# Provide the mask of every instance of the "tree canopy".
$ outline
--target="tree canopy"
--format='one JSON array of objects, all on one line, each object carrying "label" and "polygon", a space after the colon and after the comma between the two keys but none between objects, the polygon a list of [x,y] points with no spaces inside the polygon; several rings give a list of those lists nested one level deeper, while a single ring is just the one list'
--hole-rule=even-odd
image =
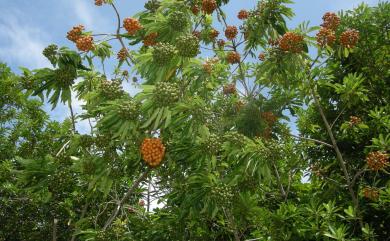
[{"label": "tree canopy", "polygon": [[[241,20],[241,26],[230,25],[223,7],[231,3],[227,0],[148,0],[143,11],[133,16],[123,16],[114,0],[95,0],[96,7],[112,8],[116,15],[116,33],[89,32],[87,27],[78,24],[67,32],[66,38],[74,44],[74,49],[51,44],[41,53],[52,63],[50,68],[31,69],[21,68],[21,74],[16,74],[3,62],[0,67],[0,240],[8,241],[27,240],[115,240],[126,241],[285,240],[390,240],[390,199],[389,164],[390,134],[390,44],[389,33],[390,3],[382,2],[375,6],[361,5],[355,9],[336,13],[323,13],[321,26],[311,26],[307,21],[292,29],[288,28],[286,22],[294,17],[290,0],[260,0],[254,9],[243,9],[234,16]],[[54,109],[61,103],[68,107],[70,115],[64,122],[53,121],[43,107],[46,103]],[[81,113],[74,112],[75,100],[83,103]],[[89,123],[90,128],[81,130],[77,124],[82,121]],[[129,84],[138,91],[135,95],[128,91]]]}]

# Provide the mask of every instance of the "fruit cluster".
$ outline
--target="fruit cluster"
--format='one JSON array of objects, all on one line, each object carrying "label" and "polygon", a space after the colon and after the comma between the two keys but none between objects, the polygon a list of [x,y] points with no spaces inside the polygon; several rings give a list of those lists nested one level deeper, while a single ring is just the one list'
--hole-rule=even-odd
[{"label": "fruit cluster", "polygon": [[364,197],[373,201],[377,201],[379,197],[379,191],[375,188],[370,187],[367,187],[363,188],[363,193]]},{"label": "fruit cluster", "polygon": [[201,32],[196,30],[195,29],[192,33],[192,35],[199,39],[201,38]]},{"label": "fruit cluster", "polygon": [[374,151],[376,152],[371,152],[367,155],[366,160],[368,166],[371,170],[376,171],[380,170],[386,167],[388,163],[388,158],[389,160],[387,153],[379,151]]},{"label": "fruit cluster", "polygon": [[142,143],[141,148],[141,152],[143,160],[151,167],[157,167],[161,162],[164,156],[165,152],[165,147],[162,142],[161,139],[157,138],[145,138]]},{"label": "fruit cluster", "polygon": [[171,28],[171,29],[175,31],[180,32],[184,31],[189,25],[189,22],[187,17],[185,13],[180,11],[175,11],[168,16],[168,24]]},{"label": "fruit cluster", "polygon": [[157,0],[148,0],[150,1],[146,2],[144,6],[145,8],[146,9],[153,13],[157,11],[157,10],[160,6],[160,2]]},{"label": "fruit cluster", "polygon": [[129,100],[122,103],[121,104],[118,109],[118,113],[123,119],[128,120],[137,120],[139,116],[140,105],[141,104],[133,100]]},{"label": "fruit cluster", "polygon": [[360,118],[356,116],[350,116],[350,120],[349,123],[350,127],[358,125],[361,123],[362,123],[362,122],[361,118]]},{"label": "fruit cluster", "polygon": [[225,35],[227,39],[232,40],[237,36],[238,32],[237,27],[233,26],[227,26],[225,31]]},{"label": "fruit cluster", "polygon": [[51,44],[45,48],[42,53],[43,53],[44,56],[48,59],[53,62],[56,58],[56,57],[58,50],[58,46],[54,44]]},{"label": "fruit cluster", "polygon": [[208,138],[207,139],[203,141],[202,146],[203,144],[203,149],[206,153],[213,154],[217,154],[220,150],[222,146],[222,141],[220,137],[215,134],[210,134]]},{"label": "fruit cluster", "polygon": [[258,58],[260,61],[264,61],[266,58],[266,56],[264,52],[261,52],[258,57]]},{"label": "fruit cluster", "polygon": [[83,25],[77,25],[79,26],[74,26],[71,30],[67,32],[67,38],[71,41],[76,43],[76,42],[82,35],[82,33],[85,29]]},{"label": "fruit cluster", "polygon": [[213,42],[219,35],[219,31],[218,31],[215,29],[211,29],[209,33],[208,32],[209,36],[208,36]]},{"label": "fruit cluster", "polygon": [[93,37],[91,36],[81,36],[76,42],[76,47],[81,51],[87,52],[93,49],[94,48]]},{"label": "fruit cluster", "polygon": [[236,94],[237,92],[237,91],[236,87],[234,83],[230,83],[232,84],[225,85],[223,88],[223,93],[226,95]]},{"label": "fruit cluster", "polygon": [[191,10],[194,15],[198,15],[200,11],[200,9],[198,5],[196,4],[195,4],[191,6]]},{"label": "fruit cluster", "polygon": [[164,66],[170,63],[176,53],[176,48],[170,44],[168,43],[160,43],[155,46],[154,47],[153,54],[152,52],[154,62],[159,66]]},{"label": "fruit cluster", "polygon": [[322,47],[328,46],[332,46],[333,44],[336,40],[335,32],[331,29],[322,27],[318,33],[316,34],[317,44]]},{"label": "fruit cluster", "polygon": [[297,53],[301,53],[303,49],[304,43],[304,38],[302,35],[292,32],[288,32],[284,34],[279,41],[279,46],[281,50],[288,52]]},{"label": "fruit cluster", "polygon": [[238,14],[238,18],[241,20],[247,19],[249,16],[249,12],[247,10],[243,9],[244,10],[240,10]]},{"label": "fruit cluster", "polygon": [[203,69],[206,73],[211,74],[213,69],[214,64],[215,64],[220,60],[217,58],[214,58],[210,59],[206,60],[206,61],[203,65]]},{"label": "fruit cluster", "polygon": [[101,6],[107,2],[104,0],[95,0],[95,5],[97,6]]},{"label": "fruit cluster", "polygon": [[123,90],[120,82],[118,81],[114,81],[104,80],[100,83],[99,90],[101,94],[101,95],[107,99],[112,100],[117,98],[123,95]]},{"label": "fruit cluster", "polygon": [[202,11],[207,14],[212,14],[217,7],[217,2],[214,0],[202,0]]},{"label": "fruit cluster", "polygon": [[67,66],[59,68],[53,71],[56,79],[57,80],[59,85],[65,88],[71,86],[74,82],[74,81],[77,77],[77,72],[75,68],[71,66]]},{"label": "fruit cluster", "polygon": [[154,91],[153,92],[153,98],[155,102],[159,105],[164,106],[168,106],[178,101],[179,100],[180,92],[178,87],[177,84],[173,83],[165,82],[158,82],[155,87]]},{"label": "fruit cluster", "polygon": [[345,31],[340,35],[340,42],[342,46],[347,48],[351,48],[355,47],[358,41],[360,36],[358,31],[354,29],[350,29]]},{"label": "fruit cluster", "polygon": [[242,134],[236,131],[229,131],[224,135],[224,139],[237,146],[239,146],[241,147],[245,145],[246,141],[246,137]]},{"label": "fruit cluster", "polygon": [[128,50],[126,48],[122,48],[117,54],[117,59],[121,61],[127,60],[126,59],[129,55]]},{"label": "fruit cluster", "polygon": [[156,40],[158,36],[158,33],[156,32],[154,32],[149,34],[144,37],[143,42],[144,46],[153,46],[157,44],[157,41]]},{"label": "fruit cluster", "polygon": [[125,28],[129,35],[135,35],[138,31],[142,29],[142,25],[140,23],[138,19],[132,18],[125,18],[123,21],[123,27]]},{"label": "fruit cluster", "polygon": [[180,56],[184,57],[188,57],[190,58],[195,57],[199,54],[199,50],[200,46],[198,38],[194,36],[191,34],[187,35],[185,35],[179,36],[176,40],[176,47]]},{"label": "fruit cluster", "polygon": [[241,57],[239,53],[234,51],[232,51],[228,53],[226,59],[229,64],[236,64],[240,63],[241,59]]},{"label": "fruit cluster", "polygon": [[277,116],[275,116],[272,112],[268,111],[269,112],[262,112],[261,115],[262,119],[270,126],[272,126],[277,120],[278,119]]},{"label": "fruit cluster", "polygon": [[226,44],[224,40],[223,39],[219,39],[217,42],[217,44],[219,48],[223,48],[225,45]]},{"label": "fruit cluster", "polygon": [[234,196],[232,188],[225,184],[220,184],[220,185],[213,187],[211,191],[211,195],[212,195],[218,200],[216,201],[223,205],[228,205],[232,204],[232,203]]},{"label": "fruit cluster", "polygon": [[323,19],[323,24],[321,24],[322,27],[328,29],[335,31],[339,25],[341,21],[340,22],[340,18],[334,13],[329,12],[325,13],[322,19]]}]

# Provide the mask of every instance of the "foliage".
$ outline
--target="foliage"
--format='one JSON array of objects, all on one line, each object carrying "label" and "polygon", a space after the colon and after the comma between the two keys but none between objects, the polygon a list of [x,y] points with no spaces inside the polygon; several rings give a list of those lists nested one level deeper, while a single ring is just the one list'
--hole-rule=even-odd
[{"label": "foliage", "polygon": [[[294,16],[287,0],[260,0],[253,10],[242,10],[239,15],[242,26],[230,26],[222,9],[230,1],[199,0],[189,1],[167,0],[149,0],[143,11],[122,21],[115,1],[94,1],[97,6],[112,8],[118,14],[116,34],[91,34],[78,25],[67,33],[80,52],[50,44],[43,52],[53,67],[34,70],[23,68],[20,75],[15,74],[3,63],[0,67],[0,240],[252,240],[388,240],[390,227],[390,184],[389,180],[390,114],[389,95],[390,91],[388,22],[390,11],[390,4],[385,2],[371,8],[363,4],[355,9],[337,14],[325,13],[322,26],[310,26],[307,22],[288,30],[286,22]],[[60,103],[68,105],[70,117],[61,123],[52,120],[43,109],[44,102],[54,108]],[[83,113],[73,113],[75,98],[82,103]],[[119,41],[118,61],[113,64],[113,51],[117,46],[112,41]],[[124,88],[130,81],[137,94],[131,94]],[[89,123],[90,129],[80,129],[80,121]],[[152,200],[159,201],[159,207],[152,207]],[[291,125],[296,118],[297,129]],[[97,64],[104,64],[101,72]]]}]

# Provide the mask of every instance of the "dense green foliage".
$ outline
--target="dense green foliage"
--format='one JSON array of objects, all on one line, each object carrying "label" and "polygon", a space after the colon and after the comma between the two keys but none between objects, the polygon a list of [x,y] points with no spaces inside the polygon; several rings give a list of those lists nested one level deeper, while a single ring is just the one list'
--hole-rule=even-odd
[{"label": "dense green foliage", "polygon": [[[390,187],[388,154],[390,147],[390,44],[389,33],[390,3],[381,3],[374,7],[362,5],[352,11],[324,15],[322,28],[303,23],[295,29],[288,29],[285,23],[295,15],[288,6],[291,0],[261,0],[254,9],[241,12],[239,16],[242,21],[238,34],[226,31],[226,38],[219,36],[229,27],[223,8],[228,1],[202,0],[184,1],[174,0],[149,0],[144,11],[124,20],[124,28],[114,1],[95,0],[96,5],[113,8],[118,15],[118,29],[115,35],[94,35],[78,25],[67,34],[81,52],[50,45],[43,52],[53,67],[34,70],[22,69],[22,75],[16,75],[3,63],[0,68],[0,240],[8,241],[27,240],[157,240],[236,240],[390,240]],[[70,117],[61,123],[52,120],[42,108],[45,101],[54,108],[61,102],[69,107]],[[108,64],[100,71],[98,66],[115,58],[113,50],[117,45],[104,39],[121,43],[115,67]],[[74,97],[83,103],[83,113],[73,113]],[[138,94],[132,95],[123,88],[130,83],[138,89]],[[77,129],[80,121],[89,123],[90,130]],[[159,200],[160,206],[151,210],[151,200]],[[290,124],[296,117],[299,136]],[[150,160],[159,162],[162,155],[163,159],[159,167],[152,166]],[[149,145],[145,145],[145,140],[158,140]],[[92,36],[103,38],[92,42]],[[157,150],[160,140],[164,146]]]}]

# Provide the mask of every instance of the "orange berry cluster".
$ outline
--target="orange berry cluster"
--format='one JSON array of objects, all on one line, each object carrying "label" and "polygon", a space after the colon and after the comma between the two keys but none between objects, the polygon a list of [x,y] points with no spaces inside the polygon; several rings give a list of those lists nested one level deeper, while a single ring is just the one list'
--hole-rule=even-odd
[{"label": "orange berry cluster", "polygon": [[142,143],[141,148],[141,152],[143,159],[150,167],[154,167],[158,166],[161,162],[164,156],[165,152],[165,147],[162,142],[161,139],[157,138],[145,138]]},{"label": "orange berry cluster", "polygon": [[154,33],[151,33],[145,36],[143,42],[144,46],[153,46],[157,44],[157,41],[156,40],[158,36],[158,33],[156,32],[152,32]]},{"label": "orange berry cluster", "polygon": [[225,35],[227,39],[232,40],[237,36],[238,32],[237,27],[233,26],[227,26],[226,30],[225,31]]},{"label": "orange berry cluster", "polygon": [[271,126],[276,122],[278,118],[271,112],[267,111],[269,112],[263,112],[261,113],[261,117],[267,122],[269,126]]},{"label": "orange berry cluster", "polygon": [[219,31],[215,30],[217,29],[212,29],[209,34],[210,39],[214,40],[215,39],[219,36]]},{"label": "orange berry cluster", "polygon": [[247,19],[249,16],[249,12],[247,10],[243,9],[244,10],[240,10],[238,14],[238,18],[241,20]]},{"label": "orange berry cluster", "polygon": [[335,32],[331,29],[326,28],[322,27],[319,32],[318,32],[316,36],[317,42],[318,45],[322,47],[327,46],[331,46],[336,40]]},{"label": "orange berry cluster", "polygon": [[345,31],[340,35],[340,41],[341,45],[347,48],[353,48],[357,43],[359,39],[359,31],[358,31],[354,29],[350,29]]},{"label": "orange berry cluster", "polygon": [[282,50],[287,52],[298,53],[302,52],[303,48],[303,44],[304,38],[303,36],[293,32],[288,32],[284,34],[279,41],[279,46]]},{"label": "orange berry cluster", "polygon": [[199,39],[201,38],[201,32],[196,30],[195,29],[192,33],[193,35]]},{"label": "orange berry cluster", "polygon": [[122,48],[117,54],[117,59],[121,60],[119,61],[124,61],[129,55],[129,54],[126,48]]},{"label": "orange berry cluster", "polygon": [[219,39],[217,42],[217,44],[219,48],[223,48],[225,45],[225,41],[223,39]]},{"label": "orange berry cluster", "polygon": [[93,41],[93,37],[91,36],[81,36],[76,42],[76,47],[81,51],[87,52],[93,49],[94,47]]},{"label": "orange berry cluster", "polygon": [[125,18],[123,21],[123,26],[130,35],[135,35],[137,31],[138,31],[143,28],[142,27],[138,19],[132,18]]},{"label": "orange berry cluster", "polygon": [[193,5],[192,7],[191,5],[191,10],[194,15],[198,15],[200,10],[198,5]]},{"label": "orange berry cluster", "polygon": [[388,163],[388,157],[387,153],[379,151],[374,151],[376,152],[371,152],[367,155],[366,160],[367,164],[371,170],[376,171],[380,170],[384,168],[385,168]]},{"label": "orange berry cluster", "polygon": [[333,30],[333,31],[336,30],[340,23],[340,18],[334,13],[328,12],[326,13],[325,13],[322,19],[323,19],[323,24],[321,24],[322,27]]},{"label": "orange berry cluster", "polygon": [[351,127],[359,124],[362,122],[361,118],[360,118],[356,116],[350,116],[350,119],[349,124]]},{"label": "orange berry cluster", "polygon": [[228,63],[233,64],[240,63],[241,59],[240,54],[238,52],[232,51],[227,54],[227,58],[226,58]]},{"label": "orange berry cluster", "polygon": [[68,32],[67,33],[67,37],[70,41],[75,42],[82,36],[82,33],[84,30],[85,29],[83,25],[77,25],[79,26],[75,26]]},{"label": "orange berry cluster", "polygon": [[206,61],[203,65],[203,69],[206,73],[211,74],[213,69],[213,65],[219,61],[218,58],[212,58],[214,59],[210,59]]},{"label": "orange berry cluster", "polygon": [[208,14],[212,14],[217,7],[217,2],[214,0],[203,0],[202,3],[202,11]]},{"label": "orange berry cluster", "polygon": [[104,0],[95,0],[95,5],[97,6],[101,6],[107,2]]},{"label": "orange berry cluster", "polygon": [[375,201],[378,200],[379,196],[379,191],[375,188],[369,187],[365,187],[363,190],[363,194],[365,198]]},{"label": "orange berry cluster", "polygon": [[226,95],[235,94],[237,92],[236,87],[234,83],[230,83],[232,84],[225,85],[223,88],[223,93]]},{"label": "orange berry cluster", "polygon": [[266,57],[265,53],[263,52],[261,52],[258,57],[260,61],[264,61]]}]

